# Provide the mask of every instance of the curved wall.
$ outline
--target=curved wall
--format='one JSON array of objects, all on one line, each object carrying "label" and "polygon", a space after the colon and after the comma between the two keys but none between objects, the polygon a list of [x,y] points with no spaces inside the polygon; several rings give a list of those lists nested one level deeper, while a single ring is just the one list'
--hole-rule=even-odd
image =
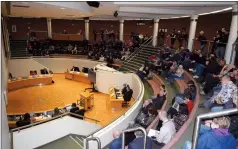
[{"label": "curved wall", "polygon": [[[198,35],[199,31],[204,30],[208,40],[212,40],[215,33],[218,29],[225,28],[230,29],[231,20],[232,16],[232,12],[225,12],[223,13],[211,14],[207,15],[199,16],[198,21],[196,35]],[[29,26],[33,30],[47,31],[47,26],[46,19],[34,18],[18,18],[10,17],[7,22],[8,22],[8,29],[11,34],[12,25],[16,25],[17,31],[18,32],[12,33],[13,39],[26,39]],[[61,19],[56,20],[52,19],[52,29],[53,33],[56,32],[61,32],[65,29],[70,33],[76,34],[80,30],[85,30],[84,24],[84,20],[59,20]],[[130,36],[125,34],[129,34],[134,31],[152,36],[153,30],[153,20],[146,20],[146,26],[136,26],[137,20],[124,20],[124,40],[126,41],[130,39]],[[159,29],[167,29],[166,36],[171,32],[173,28],[180,30],[183,28],[186,28],[188,34],[189,33],[190,19],[188,16],[188,18],[168,19],[161,19],[159,23]],[[105,20],[90,20],[89,22],[90,28],[89,26],[90,32],[90,40],[94,40],[93,39],[92,29],[94,28],[99,32],[101,28],[110,30],[112,28],[115,32],[119,27],[119,21]],[[98,34],[97,39],[102,38]]]},{"label": "curved wall", "polygon": [[[100,130],[88,136],[88,138],[93,137],[97,137],[99,138],[101,142],[102,148],[106,146],[112,141],[114,140],[113,135],[112,137],[113,131],[117,130],[121,131],[127,128],[130,122],[134,120],[140,111],[143,103],[144,90],[144,86],[140,79],[139,79],[137,75],[131,73],[129,74],[132,74],[132,87],[134,92],[133,93],[136,98],[136,101],[126,113],[120,117],[110,124],[106,126]],[[95,142],[91,141],[89,143],[89,148],[92,149],[97,149],[97,145]],[[86,141],[84,139],[84,145]],[[84,146],[84,149],[86,149],[86,146]]]}]

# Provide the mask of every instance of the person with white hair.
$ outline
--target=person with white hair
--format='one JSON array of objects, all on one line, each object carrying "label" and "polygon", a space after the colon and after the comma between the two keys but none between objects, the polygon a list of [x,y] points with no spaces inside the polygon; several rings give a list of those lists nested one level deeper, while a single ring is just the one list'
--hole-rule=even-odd
[{"label": "person with white hair", "polygon": [[182,64],[181,66],[180,64],[175,73],[169,73],[167,79],[168,80],[167,84],[172,84],[170,83],[174,80],[172,79],[178,79],[183,80],[184,78],[184,72]]},{"label": "person with white hair", "polygon": [[168,119],[167,114],[167,112],[165,111],[160,111],[159,114],[159,118],[162,122],[163,121],[162,127],[160,128],[160,132],[155,135],[156,139],[156,141],[154,141],[153,146],[155,146],[156,149],[160,149],[161,148],[166,144],[172,139],[176,132],[175,125],[173,121],[173,120]]},{"label": "person with white hair", "polygon": [[[235,138],[233,136],[228,130],[229,127],[231,122],[229,117],[220,117],[216,118],[212,119],[214,120],[209,120],[205,121],[205,125],[201,125],[200,132],[199,130],[199,135],[197,144],[196,149],[236,149],[237,145]],[[191,149],[192,147],[192,142],[190,141],[186,141],[182,149]]]},{"label": "person with white hair", "polygon": [[204,35],[204,31],[200,31],[200,33],[197,39],[196,37],[196,40],[200,41],[200,49],[203,53],[203,51],[207,43],[207,40],[205,36]]}]

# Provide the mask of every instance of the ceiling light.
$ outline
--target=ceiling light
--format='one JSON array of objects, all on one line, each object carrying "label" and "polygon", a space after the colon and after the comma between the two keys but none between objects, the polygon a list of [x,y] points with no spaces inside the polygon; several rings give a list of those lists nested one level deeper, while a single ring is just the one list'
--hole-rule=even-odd
[{"label": "ceiling light", "polygon": [[64,8],[59,8],[62,9],[66,9]]}]

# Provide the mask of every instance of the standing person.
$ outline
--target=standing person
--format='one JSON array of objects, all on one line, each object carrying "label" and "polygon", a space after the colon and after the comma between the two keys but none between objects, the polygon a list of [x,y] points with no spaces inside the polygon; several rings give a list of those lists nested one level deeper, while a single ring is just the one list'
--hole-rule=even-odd
[{"label": "standing person", "polygon": [[182,46],[183,42],[183,39],[184,41],[182,33],[179,31],[177,33],[177,38],[179,42],[179,50]]},{"label": "standing person", "polygon": [[104,31],[101,27],[101,40],[104,41]]},{"label": "standing person", "polygon": [[196,37],[196,40],[200,41],[200,48],[201,52],[203,52],[207,42],[206,40],[207,40],[205,36],[204,35],[204,31],[200,31],[200,33],[197,39]]},{"label": "standing person", "polygon": [[96,43],[97,35],[96,29],[93,29],[93,32],[92,32],[94,36],[94,40]]},{"label": "standing person", "polygon": [[161,29],[159,33],[159,37],[158,35],[159,39],[159,44],[160,46],[164,45],[164,38],[165,34],[163,30]]},{"label": "standing person", "polygon": [[182,34],[181,32],[182,36],[182,37],[185,42],[185,47],[187,47],[188,37],[188,35],[186,31],[186,28],[182,28]]},{"label": "standing person", "polygon": [[229,32],[227,31],[223,28],[222,30],[222,34],[218,40],[217,43],[217,48],[215,52],[216,53],[216,57],[220,59],[223,59],[225,55],[226,46],[228,41],[229,36]]},{"label": "standing person", "polygon": [[210,53],[213,54],[214,54],[216,49],[217,49],[217,41],[218,41],[220,37],[222,32],[220,31],[222,30],[218,30],[216,33],[216,34],[213,39],[213,46]]},{"label": "standing person", "polygon": [[171,49],[173,49],[173,46],[175,42],[176,38],[176,30],[174,29],[173,28],[172,32],[168,37],[172,38],[171,39]]}]

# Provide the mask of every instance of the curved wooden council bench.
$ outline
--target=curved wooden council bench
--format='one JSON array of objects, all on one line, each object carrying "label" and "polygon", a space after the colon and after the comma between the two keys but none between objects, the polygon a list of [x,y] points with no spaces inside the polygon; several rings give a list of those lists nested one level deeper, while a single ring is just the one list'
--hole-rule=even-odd
[{"label": "curved wooden council bench", "polygon": [[[188,72],[185,72],[184,75],[184,80],[179,80],[178,82],[176,79],[176,83],[177,82],[179,86],[181,91],[183,92],[182,87],[186,87],[184,86],[184,82],[186,84],[187,81],[192,80],[195,82],[195,85],[197,89],[196,93],[196,97],[194,101],[194,106],[191,113],[190,112],[189,118],[183,125],[175,135],[171,141],[162,148],[163,149],[169,149],[175,145],[177,141],[178,141],[189,126],[193,120],[194,115],[195,116],[198,106],[200,99],[199,89],[197,88],[199,88],[196,82]],[[183,81],[183,83],[181,82]]]},{"label": "curved wooden council bench", "polygon": [[[155,74],[152,80],[148,80],[149,83],[152,87],[154,91],[154,95],[156,96],[159,92],[160,90],[160,86],[164,83],[162,83],[163,81],[156,75]],[[150,129],[155,129],[155,128],[157,125],[159,121],[159,114],[158,114],[151,124],[146,128],[147,133]],[[166,100],[165,100],[163,105],[161,109],[161,110],[165,110],[166,107],[168,102],[167,99],[167,98],[166,96]]]}]

